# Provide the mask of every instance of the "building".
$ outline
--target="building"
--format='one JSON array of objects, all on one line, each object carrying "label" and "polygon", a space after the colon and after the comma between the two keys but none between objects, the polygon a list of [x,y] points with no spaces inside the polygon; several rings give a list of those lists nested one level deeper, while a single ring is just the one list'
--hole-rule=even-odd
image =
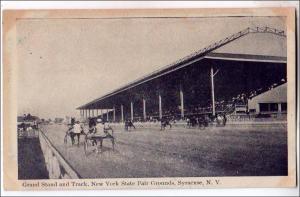
[{"label": "building", "polygon": [[258,28],[247,28],[214,43],[196,52],[174,62],[148,75],[134,81],[77,108],[80,112],[81,117],[85,118],[98,116],[105,113],[107,120],[116,121],[124,121],[125,119],[138,120],[160,119],[164,117],[169,117],[184,118],[188,116],[202,114],[231,113],[236,103],[247,103],[247,99],[253,91],[255,92],[279,82],[283,79],[286,81],[286,63],[287,59],[286,42],[286,35],[283,31],[268,27]]},{"label": "building", "polygon": [[283,84],[273,88],[252,98],[248,100],[248,105],[249,111],[250,113],[261,114],[266,114],[283,113],[287,113],[287,83]]}]

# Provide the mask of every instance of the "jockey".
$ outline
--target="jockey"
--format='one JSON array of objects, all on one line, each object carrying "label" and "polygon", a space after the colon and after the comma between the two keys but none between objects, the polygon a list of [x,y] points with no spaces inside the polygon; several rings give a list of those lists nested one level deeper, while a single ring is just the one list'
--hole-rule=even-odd
[{"label": "jockey", "polygon": [[78,142],[78,146],[79,144],[80,135],[83,129],[81,126],[79,121],[76,121],[73,127],[73,132],[76,137],[77,135]]},{"label": "jockey", "polygon": [[82,128],[79,121],[76,121],[73,127],[73,131],[76,135],[81,133],[82,129]]},{"label": "jockey", "polygon": [[106,137],[104,136],[107,136],[108,132],[106,131],[110,128],[109,127],[106,122],[101,119],[97,119],[97,121],[96,125],[94,129],[94,135]]}]

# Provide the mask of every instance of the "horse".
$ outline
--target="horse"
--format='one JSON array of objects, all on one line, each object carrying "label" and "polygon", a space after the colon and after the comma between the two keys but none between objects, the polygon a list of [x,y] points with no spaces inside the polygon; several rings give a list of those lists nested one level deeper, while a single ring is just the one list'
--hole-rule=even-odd
[{"label": "horse", "polygon": [[129,129],[129,128],[133,127],[135,129],[137,128],[134,126],[132,121],[131,120],[127,120],[126,122],[125,120],[125,130],[128,131]]},{"label": "horse", "polygon": [[209,122],[210,121],[206,120],[208,119],[203,116],[200,116],[197,120],[198,124],[197,122],[199,128],[202,129],[203,129],[208,126]]},{"label": "horse", "polygon": [[170,120],[166,119],[162,119],[161,122],[161,130],[165,130],[166,126],[169,126],[171,130],[172,126],[170,122]]},{"label": "horse", "polygon": [[67,144],[67,138],[70,137],[71,139],[72,147],[75,143],[75,136],[77,136],[77,146],[79,146],[80,139],[80,135],[84,135],[84,136],[86,135],[83,129],[83,127],[80,133],[74,133],[73,130],[73,126],[69,127],[69,128],[65,134],[64,141],[65,144]]},{"label": "horse", "polygon": [[194,117],[190,117],[192,118],[188,118],[187,121],[187,127],[189,128],[194,127],[198,125],[198,122],[196,118]]},{"label": "horse", "polygon": [[[96,144],[96,152],[99,153],[99,149],[101,153],[102,152],[103,142],[104,139],[110,139],[112,144],[112,148],[114,152],[115,142],[115,138],[113,134],[114,132],[112,128],[110,127],[104,129],[104,135],[101,135],[96,133],[91,130],[90,130],[88,134],[86,134],[85,138],[84,147],[85,155],[87,155],[87,151],[89,142],[93,143],[92,144],[92,146],[95,146]],[[109,133],[110,130],[113,133]],[[99,142],[99,147],[98,145]]]},{"label": "horse", "polygon": [[216,117],[216,122],[218,126],[225,126],[227,121],[226,115],[224,114],[217,114]]}]

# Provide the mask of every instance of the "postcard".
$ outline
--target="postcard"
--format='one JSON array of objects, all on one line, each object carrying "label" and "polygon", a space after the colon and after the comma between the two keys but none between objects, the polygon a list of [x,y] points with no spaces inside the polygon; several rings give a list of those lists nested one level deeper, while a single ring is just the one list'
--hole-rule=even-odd
[{"label": "postcard", "polygon": [[278,188],[296,186],[296,89],[295,10],[291,8],[274,8],[204,9],[178,9],[36,10],[3,10],[3,21],[3,173],[5,190],[69,190],[199,188],[252,188],[267,187]]}]

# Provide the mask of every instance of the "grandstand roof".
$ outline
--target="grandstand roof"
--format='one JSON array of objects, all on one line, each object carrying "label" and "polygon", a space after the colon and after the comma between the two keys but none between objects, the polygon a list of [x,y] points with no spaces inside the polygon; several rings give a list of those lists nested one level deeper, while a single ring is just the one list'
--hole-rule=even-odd
[{"label": "grandstand roof", "polygon": [[99,101],[106,99],[112,96],[137,86],[146,82],[182,68],[192,64],[193,63],[205,58],[212,59],[226,59],[242,61],[257,61],[285,63],[287,54],[286,49],[286,36],[284,31],[268,27],[263,27],[251,28],[249,27],[245,29],[227,37],[199,50],[164,67],[138,79],[115,90],[103,96],[77,108],[78,109],[85,109]]}]

